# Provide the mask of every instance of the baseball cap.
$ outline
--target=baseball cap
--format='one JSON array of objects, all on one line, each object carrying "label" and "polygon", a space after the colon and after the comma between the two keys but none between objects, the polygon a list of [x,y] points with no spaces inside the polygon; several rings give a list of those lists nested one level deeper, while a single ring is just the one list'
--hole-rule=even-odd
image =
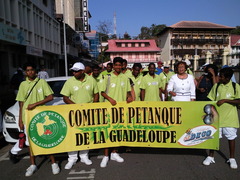
[{"label": "baseball cap", "polygon": [[82,63],[78,62],[74,64],[72,68],[69,69],[73,71],[85,70],[85,67]]},{"label": "baseball cap", "polygon": [[157,64],[163,64],[163,62],[162,61],[158,61]]}]

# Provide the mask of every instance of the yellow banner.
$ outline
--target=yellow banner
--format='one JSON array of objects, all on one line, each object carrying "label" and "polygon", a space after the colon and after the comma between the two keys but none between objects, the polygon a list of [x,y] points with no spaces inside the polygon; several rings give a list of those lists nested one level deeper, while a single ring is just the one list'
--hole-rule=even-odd
[{"label": "yellow banner", "polygon": [[78,104],[68,105],[46,106],[38,107],[31,111],[26,111],[27,119],[27,130],[29,137],[29,141],[34,155],[59,153],[80,150],[122,146],[143,147],[170,148],[189,148],[212,149],[219,150],[218,114],[215,108],[215,102],[198,102],[133,102],[128,104],[124,102],[119,103],[114,107],[109,102],[101,103]]}]

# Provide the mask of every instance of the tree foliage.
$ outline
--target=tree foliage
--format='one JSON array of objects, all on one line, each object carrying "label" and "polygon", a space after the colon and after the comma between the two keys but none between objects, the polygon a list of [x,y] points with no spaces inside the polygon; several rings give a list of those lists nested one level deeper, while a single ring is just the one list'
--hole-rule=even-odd
[{"label": "tree foliage", "polygon": [[125,31],[123,38],[123,39],[128,40],[132,39],[131,38],[131,36],[126,32]]},{"label": "tree foliage", "polygon": [[97,26],[96,27],[98,31],[99,32],[103,34],[109,34],[111,31],[112,27],[112,23],[109,21],[105,21],[107,20],[103,21],[99,21]]},{"label": "tree foliage", "polygon": [[117,35],[116,34],[112,34],[112,36],[111,34],[109,38],[112,39],[117,39]]},{"label": "tree foliage", "polygon": [[102,63],[109,61],[110,61],[110,57],[109,53],[106,53],[107,48],[108,50],[108,45],[106,46],[105,47],[101,53],[100,53],[98,57],[98,61]]},{"label": "tree foliage", "polygon": [[108,34],[99,33],[99,41],[102,42],[107,42],[109,38]]},{"label": "tree foliage", "polygon": [[152,24],[151,27],[147,27],[145,26],[141,27],[141,32],[138,36],[139,39],[153,39],[154,37],[154,40],[157,36],[166,26],[165,24],[155,25],[157,24]]},{"label": "tree foliage", "polygon": [[231,34],[240,35],[240,26],[236,26],[236,28],[231,31]]}]

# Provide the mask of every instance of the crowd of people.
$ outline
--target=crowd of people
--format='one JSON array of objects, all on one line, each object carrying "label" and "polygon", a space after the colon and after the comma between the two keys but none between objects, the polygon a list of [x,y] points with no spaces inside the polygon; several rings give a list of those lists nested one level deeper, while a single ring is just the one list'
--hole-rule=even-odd
[{"label": "crowd of people", "polygon": [[[115,57],[112,63],[107,64],[106,70],[102,71],[98,65],[86,66],[79,62],[75,63],[70,69],[74,76],[66,81],[61,91],[65,104],[86,103],[110,102],[112,106],[116,105],[118,102],[125,101],[129,103],[133,101],[193,101],[197,100],[202,101],[216,101],[219,107],[220,127],[220,135],[224,134],[229,141],[230,157],[229,162],[231,168],[236,169],[237,165],[234,152],[235,148],[235,139],[237,136],[237,129],[239,125],[236,105],[240,103],[240,88],[238,84],[231,81],[234,71],[230,68],[225,68],[221,69],[219,74],[216,66],[212,64],[205,65],[204,74],[199,78],[194,77],[186,62],[182,61],[178,62],[173,70],[167,65],[160,61],[158,62],[156,67],[155,63],[149,63],[148,67],[143,70],[141,63],[135,63],[131,69],[127,68],[127,61],[119,57]],[[42,105],[53,99],[53,93],[46,81],[37,77],[36,68],[34,64],[26,64],[24,68],[26,75],[26,81],[23,81],[20,85],[16,100],[19,101],[20,110],[19,115],[19,127],[23,132],[25,129],[25,122],[24,109],[32,110],[37,106]],[[80,154],[80,161],[90,166],[92,163],[88,156],[88,150],[77,152],[68,152],[68,161],[64,169],[71,169],[78,160],[78,154]],[[124,162],[124,160],[118,153],[118,148],[109,149],[107,147],[104,151],[104,156],[99,167],[106,167],[109,159],[119,162]],[[11,160],[16,163],[18,158],[17,153],[22,149],[16,144],[9,153]],[[37,170],[33,156],[30,155],[31,165],[27,170],[25,176],[31,176]],[[53,174],[58,174],[60,169],[52,154],[50,158],[52,162],[52,170]],[[203,162],[204,165],[209,165],[214,162],[213,151],[210,151],[209,156]]]}]

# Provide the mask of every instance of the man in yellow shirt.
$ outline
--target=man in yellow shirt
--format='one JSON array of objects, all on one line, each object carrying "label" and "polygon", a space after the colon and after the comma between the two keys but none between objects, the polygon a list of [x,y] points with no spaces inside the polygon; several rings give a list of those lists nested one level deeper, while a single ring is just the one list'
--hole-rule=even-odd
[{"label": "man in yellow shirt", "polygon": [[[82,63],[78,62],[73,65],[73,66],[70,70],[72,71],[74,76],[66,81],[60,93],[63,95],[63,99],[66,104],[72,104],[99,102],[99,97],[98,93],[99,93],[96,80],[91,76],[85,74],[85,67]],[[78,154],[77,150],[72,152],[68,152],[68,162],[65,166],[65,169],[71,169],[73,165],[77,162],[78,158]],[[91,165],[92,161],[88,159],[88,150],[81,150],[80,153],[81,162],[85,163],[87,165]]]}]

